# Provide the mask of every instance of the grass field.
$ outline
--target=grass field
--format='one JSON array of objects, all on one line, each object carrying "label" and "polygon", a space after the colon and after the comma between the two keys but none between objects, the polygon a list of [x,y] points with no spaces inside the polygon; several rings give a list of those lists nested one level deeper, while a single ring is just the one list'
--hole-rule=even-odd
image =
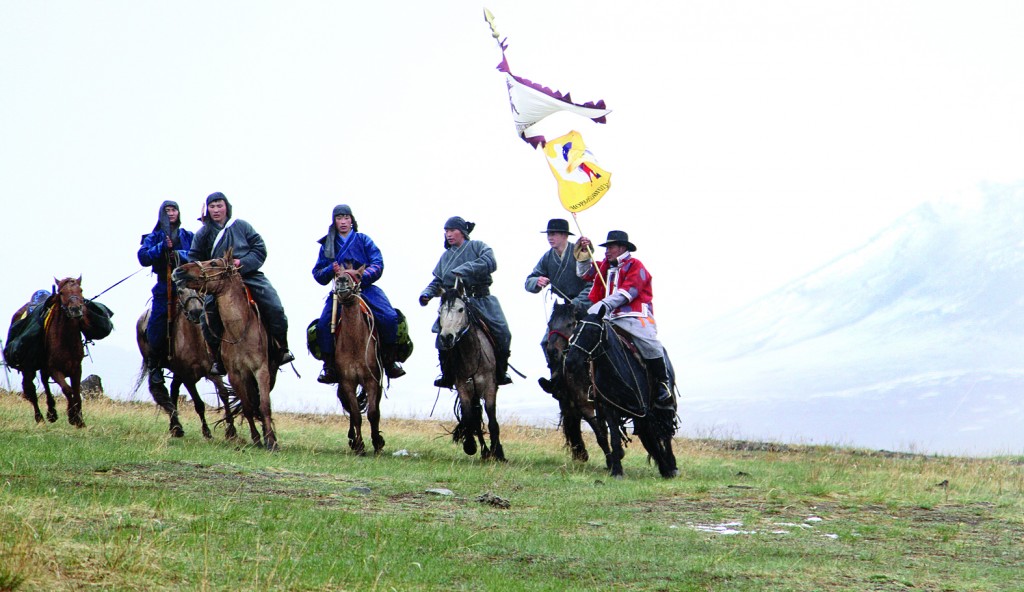
[{"label": "grass field", "polygon": [[201,437],[190,405],[184,405],[185,438],[168,439],[166,418],[151,405],[87,400],[84,410],[87,429],[68,426],[62,399],[58,399],[59,423],[36,425],[27,402],[0,390],[0,590],[1024,590],[1024,465],[1021,458],[975,459],[902,455],[823,447],[776,446],[732,441],[676,440],[681,477],[663,481],[635,441],[628,449],[623,480],[609,479],[590,439],[591,463],[572,463],[556,431],[516,425],[502,426],[508,464],[493,463],[466,456],[445,434],[451,420],[389,420],[381,422],[388,443],[382,456],[356,457],[348,451],[344,416],[275,415],[282,450],[276,453],[224,440],[221,426],[209,442]]}]

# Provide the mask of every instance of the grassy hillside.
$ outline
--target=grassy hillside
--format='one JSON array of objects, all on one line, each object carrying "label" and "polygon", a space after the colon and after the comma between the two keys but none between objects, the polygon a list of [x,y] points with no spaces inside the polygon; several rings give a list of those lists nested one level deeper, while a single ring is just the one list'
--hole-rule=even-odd
[{"label": "grassy hillside", "polygon": [[58,424],[34,424],[28,402],[0,391],[0,590],[600,590],[1020,590],[1019,568],[1024,562],[1024,467],[1020,458],[968,459],[889,454],[819,447],[786,447],[737,442],[677,440],[681,477],[663,481],[635,441],[627,451],[625,480],[609,480],[598,457],[586,464],[570,462],[557,432],[525,426],[502,426],[508,464],[485,463],[466,455],[445,436],[450,419],[417,421],[384,419],[385,454],[358,458],[348,452],[345,417],[278,414],[275,420],[283,449],[276,453],[224,441],[222,426],[210,442],[200,437],[193,413],[184,406],[185,439],[167,438],[167,420],[150,405],[86,400],[84,430],[68,426],[62,399]]}]

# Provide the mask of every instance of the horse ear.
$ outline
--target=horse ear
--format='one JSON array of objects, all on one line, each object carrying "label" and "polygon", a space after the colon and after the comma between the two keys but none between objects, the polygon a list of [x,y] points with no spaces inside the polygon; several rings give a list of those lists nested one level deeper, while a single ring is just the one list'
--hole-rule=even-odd
[{"label": "horse ear", "polygon": [[233,246],[229,246],[226,251],[224,257],[224,259],[229,260],[233,259]]},{"label": "horse ear", "polygon": [[77,283],[80,284],[81,284],[82,280],[82,276],[81,273],[78,279],[77,278]]},{"label": "horse ear", "polygon": [[55,276],[54,279],[54,285],[55,287],[60,285],[60,280],[58,280]]}]

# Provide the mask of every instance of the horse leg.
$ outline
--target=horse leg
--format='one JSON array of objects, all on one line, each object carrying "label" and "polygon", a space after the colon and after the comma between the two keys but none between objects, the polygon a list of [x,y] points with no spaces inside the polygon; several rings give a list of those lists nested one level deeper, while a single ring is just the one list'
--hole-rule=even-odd
[{"label": "horse leg", "polygon": [[606,455],[606,464],[613,478],[622,478],[624,474],[621,461],[624,456],[622,437],[619,418],[617,413],[611,412],[606,414],[602,413],[605,417],[606,424],[610,434],[610,453]]},{"label": "horse leg", "polygon": [[[23,397],[33,405],[35,420],[38,424],[43,422],[43,416],[38,404],[38,398],[34,382],[34,377],[35,371],[24,371],[22,374],[22,379]],[[43,379],[45,384],[45,376]]]},{"label": "horse leg", "polygon": [[371,427],[371,440],[373,444],[375,454],[380,454],[385,445],[385,441],[379,429],[380,417],[381,385],[375,381],[371,381],[371,389],[367,389],[369,394],[368,398],[366,415]]},{"label": "horse leg", "polygon": [[266,448],[270,451],[275,451],[279,449],[274,428],[271,414],[270,385],[271,381],[269,368],[265,365],[256,372],[256,377],[259,399],[259,407],[262,418],[263,434]]},{"label": "horse leg", "polygon": [[481,422],[476,412],[471,396],[462,390],[467,387],[460,383],[458,387],[460,414],[460,420],[459,424],[456,428],[456,433],[461,433],[464,452],[471,456],[477,453],[476,433],[480,428]]},{"label": "horse leg", "polygon": [[611,453],[611,448],[609,443],[608,430],[607,424],[599,417],[593,408],[585,408],[582,413],[582,417],[590,425],[599,446],[602,449],[607,459]]},{"label": "horse leg", "polygon": [[256,397],[258,389],[254,378],[250,376],[248,377],[232,377],[231,382],[236,385],[236,393],[239,397],[242,408],[242,413],[249,426],[251,439],[254,445],[258,446],[262,446],[262,440],[260,434],[255,425],[256,403]]},{"label": "horse leg", "polygon": [[643,420],[637,419],[633,420],[637,427],[635,431],[644,447],[657,464],[662,477],[669,479],[678,475],[675,459],[671,446],[671,438],[659,437],[656,433],[655,424],[648,418]]},{"label": "horse leg", "polygon": [[503,448],[500,442],[500,430],[497,418],[496,395],[496,388],[488,393],[484,401],[488,418],[488,429],[491,445],[490,456],[499,461],[503,462],[507,462],[503,452]]},{"label": "horse leg", "polygon": [[[163,383],[156,383],[150,382],[149,389],[151,395],[157,405],[168,413],[169,417],[169,431],[172,437],[180,437],[184,434],[177,416],[177,410],[176,405],[172,403],[171,395]],[[172,389],[174,383],[177,379],[172,380]]]},{"label": "horse leg", "polygon": [[365,455],[365,445],[361,433],[361,427],[362,419],[356,393],[357,385],[353,380],[346,378],[342,378],[339,382],[337,389],[337,395],[343,406],[349,414],[350,427],[348,433],[348,442],[350,447],[357,455],[361,456]]},{"label": "horse leg", "polygon": [[44,392],[46,396],[47,408],[46,418],[51,424],[57,421],[58,417],[55,404],[55,400],[51,390],[49,381],[50,377],[42,371],[40,371],[40,377]]},{"label": "horse leg", "polygon": [[182,382],[176,375],[173,376],[170,393],[170,400],[173,410],[171,432],[173,437],[184,437],[184,430],[180,421],[180,417],[178,411]]},{"label": "horse leg", "polygon": [[225,436],[227,440],[233,440],[237,438],[237,431],[234,424],[234,414],[231,407],[231,402],[227,388],[224,385],[223,380],[220,376],[212,375],[207,377],[214,385],[219,398],[223,406],[225,416],[224,420],[226,424]]},{"label": "horse leg", "polygon": [[196,382],[183,383],[192,400],[196,412],[201,422],[201,431],[205,439],[212,439],[212,433],[205,417],[205,404],[199,395]]},{"label": "horse leg", "polygon": [[576,461],[585,462],[589,460],[589,456],[584,445],[581,428],[582,415],[575,409],[573,403],[566,398],[559,401],[561,416],[561,423],[566,445],[570,450],[572,459]]},{"label": "horse leg", "polygon": [[67,409],[68,423],[77,427],[84,427],[84,423],[81,416],[81,401],[80,396],[76,396],[78,379],[73,375],[66,375],[60,371],[54,371],[52,375],[54,379],[57,383],[66,399]]}]

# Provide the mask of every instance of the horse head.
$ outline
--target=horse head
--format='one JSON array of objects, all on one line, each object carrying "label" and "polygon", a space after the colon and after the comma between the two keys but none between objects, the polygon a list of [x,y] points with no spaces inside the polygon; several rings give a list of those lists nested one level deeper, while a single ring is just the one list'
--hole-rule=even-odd
[{"label": "horse head", "polygon": [[190,288],[183,285],[176,285],[177,305],[179,309],[191,323],[199,324],[204,310],[204,300],[195,289]]},{"label": "horse head", "polygon": [[472,325],[472,314],[462,290],[457,288],[445,291],[441,298],[438,314],[438,322],[440,329],[438,343],[441,350],[449,350],[453,348],[462,336],[466,334]]},{"label": "horse head", "polygon": [[57,286],[57,292],[61,309],[66,316],[71,319],[81,319],[84,313],[84,298],[82,294],[81,281],[81,275],[77,280],[69,277],[62,280],[53,279]]},{"label": "horse head", "polygon": [[548,331],[545,343],[545,349],[550,359],[559,359],[564,353],[578,320],[577,307],[570,301],[563,301],[554,304],[547,326]]},{"label": "horse head", "polygon": [[234,265],[232,249],[230,247],[222,258],[199,262],[191,262],[183,264],[175,269],[172,274],[172,279],[177,287],[184,287],[197,290],[201,293],[219,293],[224,287],[228,279],[239,272]]},{"label": "horse head", "polygon": [[343,268],[341,275],[336,277],[334,291],[337,296],[339,301],[343,304],[349,304],[354,301],[361,291],[361,280],[365,265],[353,269],[351,262],[346,262]]},{"label": "horse head", "polygon": [[578,354],[584,356],[586,360],[591,360],[602,355],[606,329],[602,314],[593,313],[585,316],[579,320],[569,341],[570,356]]}]

